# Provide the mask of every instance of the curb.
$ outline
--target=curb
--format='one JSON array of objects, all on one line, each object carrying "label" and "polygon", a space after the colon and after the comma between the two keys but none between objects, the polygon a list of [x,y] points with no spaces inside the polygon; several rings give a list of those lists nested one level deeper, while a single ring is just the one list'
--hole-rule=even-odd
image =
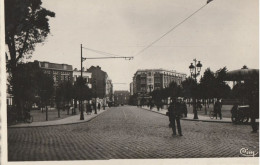
[{"label": "curb", "polygon": [[[232,123],[232,121],[228,121],[214,120],[207,120],[193,119],[181,118],[181,120],[191,121],[204,122],[208,122],[223,123]],[[166,115],[156,111],[152,111],[147,109],[138,107],[138,108],[148,111],[163,115],[163,116],[167,116]]]},{"label": "curb", "polygon": [[221,123],[232,123],[232,121],[228,121],[214,120],[203,120],[197,119],[199,120],[195,119],[190,119],[182,118],[181,120],[193,121],[202,122],[208,122]]},{"label": "curb", "polygon": [[83,120],[83,121],[81,120],[69,123],[53,124],[48,125],[44,125],[28,126],[17,126],[15,125],[6,127],[9,129],[10,127],[10,129],[17,128],[26,128],[41,127],[46,127],[53,126],[68,125],[79,124],[88,122],[94,119],[98,116],[104,113],[105,113],[105,111],[110,110],[108,109],[103,112],[101,113],[100,113],[95,116],[92,117],[87,120]]}]

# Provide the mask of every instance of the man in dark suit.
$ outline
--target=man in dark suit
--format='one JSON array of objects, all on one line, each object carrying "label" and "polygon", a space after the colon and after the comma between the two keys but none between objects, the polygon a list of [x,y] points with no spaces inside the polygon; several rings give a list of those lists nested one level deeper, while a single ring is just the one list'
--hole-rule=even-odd
[{"label": "man in dark suit", "polygon": [[171,103],[168,109],[169,113],[170,124],[172,128],[173,134],[171,135],[175,136],[176,134],[176,129],[175,120],[176,122],[179,136],[183,136],[182,133],[180,122],[180,119],[182,114],[181,107],[181,103],[175,98],[173,98]]}]

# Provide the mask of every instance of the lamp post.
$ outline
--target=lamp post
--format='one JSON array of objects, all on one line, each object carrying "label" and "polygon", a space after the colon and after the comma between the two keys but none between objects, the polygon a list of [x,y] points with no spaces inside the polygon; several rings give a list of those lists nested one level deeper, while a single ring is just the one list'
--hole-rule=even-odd
[{"label": "lamp post", "polygon": [[[192,62],[191,65],[189,67],[192,79],[193,78],[194,78],[196,83],[197,83],[197,77],[200,73],[202,65],[199,60],[197,64],[197,60],[196,59],[192,60],[194,61],[194,66]],[[197,102],[195,97],[193,97],[193,105],[194,115],[194,119],[198,119],[197,110]]]},{"label": "lamp post", "polygon": [[[81,112],[80,115],[80,120],[84,120],[83,108],[82,104],[82,100],[81,99],[83,98],[80,98],[79,102],[80,101],[79,105],[80,111]],[[82,77],[83,71],[82,64],[85,59],[86,61],[86,58],[83,58],[82,55],[82,43],[81,46],[81,78],[83,81],[83,75]],[[81,92],[80,96],[82,96],[82,90],[80,90],[80,94]],[[84,84],[79,84],[82,85]]]}]

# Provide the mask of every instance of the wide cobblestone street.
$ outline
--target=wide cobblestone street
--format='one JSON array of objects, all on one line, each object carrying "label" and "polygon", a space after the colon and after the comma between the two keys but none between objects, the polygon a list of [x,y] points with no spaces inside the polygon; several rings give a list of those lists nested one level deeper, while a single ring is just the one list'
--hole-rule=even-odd
[{"label": "wide cobblestone street", "polygon": [[236,125],[228,123],[216,123],[208,122],[186,121],[182,120],[181,123],[184,136],[180,136],[172,137],[172,131],[168,126],[169,122],[168,117],[132,106],[125,106],[111,108],[94,119],[88,122],[77,124],[43,127],[21,128],[8,128],[8,161],[15,161],[68,160],[117,159],[134,159],[157,158],[193,158],[216,157],[240,157],[240,148],[247,148],[254,151],[259,152],[259,134],[251,134],[251,127],[248,125]]}]

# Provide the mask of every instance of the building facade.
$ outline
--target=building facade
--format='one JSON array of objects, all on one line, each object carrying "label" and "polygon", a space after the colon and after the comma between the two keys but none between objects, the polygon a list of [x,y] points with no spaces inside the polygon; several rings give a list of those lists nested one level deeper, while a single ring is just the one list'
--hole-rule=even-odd
[{"label": "building facade", "polygon": [[171,82],[176,82],[179,86],[183,80],[184,81],[187,75],[183,73],[181,73],[174,71],[162,69],[145,69],[143,70],[136,70],[138,71],[134,74],[133,81],[133,94],[138,93],[148,93],[154,91],[152,90],[161,89],[168,87]]},{"label": "building facade", "polygon": [[44,73],[49,75],[53,78],[54,82],[54,86],[55,88],[62,82],[68,81],[72,83],[73,83],[73,72],[72,65],[64,64],[60,64],[47,62],[43,61],[44,62],[38,61],[34,61],[37,62],[38,62],[40,68],[42,69]]},{"label": "building facade", "polygon": [[98,66],[96,67],[92,66],[86,71],[92,73],[92,88],[94,92],[94,95],[99,98],[104,98],[109,95],[109,92],[111,92],[112,86],[112,82],[108,77],[107,73],[100,69],[102,68]]},{"label": "building facade", "polygon": [[133,82],[131,82],[130,85],[130,95],[132,96],[134,94],[133,87]]},{"label": "building facade", "polygon": [[[90,88],[92,88],[91,80],[92,82],[91,77],[92,79],[92,73],[88,72],[83,70],[82,73],[83,80],[84,78],[86,81],[86,85]],[[75,83],[78,77],[81,77],[81,70],[77,70],[77,69],[76,67],[73,71],[73,84]]]},{"label": "building facade", "polygon": [[106,79],[106,99],[107,101],[111,101],[112,103],[113,99],[113,86],[112,81],[108,76]]},{"label": "building facade", "polygon": [[121,90],[117,90],[119,91],[115,91],[114,94],[114,101],[116,105],[121,105],[119,104],[123,105],[128,104],[130,95],[130,92],[129,91]]}]

